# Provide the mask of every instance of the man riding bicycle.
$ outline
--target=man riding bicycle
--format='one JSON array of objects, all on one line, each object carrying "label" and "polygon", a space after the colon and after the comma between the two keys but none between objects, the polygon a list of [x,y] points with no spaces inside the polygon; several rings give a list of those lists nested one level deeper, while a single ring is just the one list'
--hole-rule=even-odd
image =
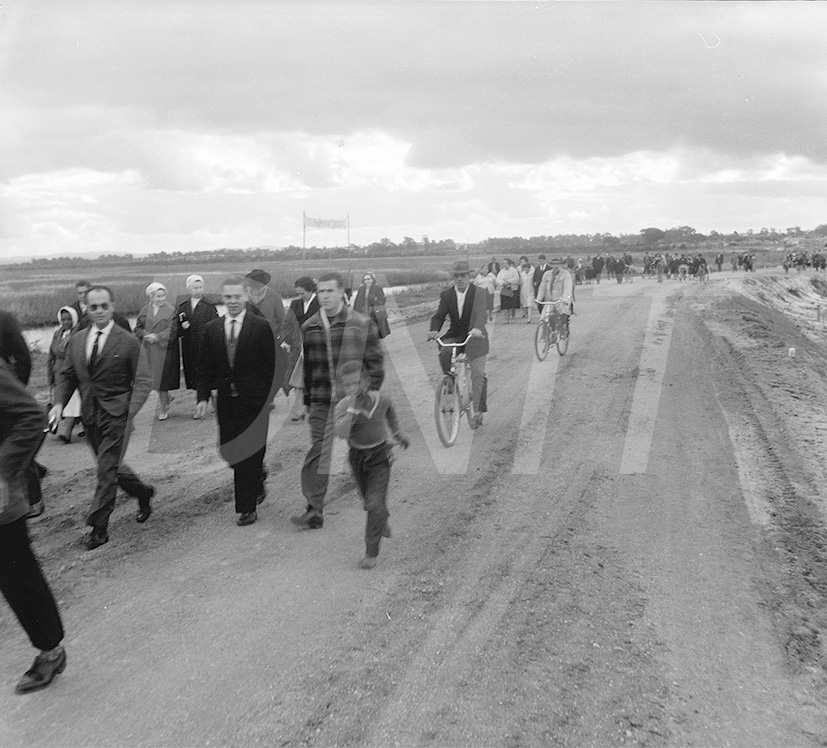
[{"label": "man riding bicycle", "polygon": [[[563,316],[563,330],[568,330],[568,317],[573,313],[574,305],[574,279],[571,272],[563,263],[562,258],[556,257],[551,260],[552,268],[544,273],[537,293],[537,302],[546,301],[560,301],[554,306],[555,312]],[[547,316],[551,313],[552,306],[548,305],[542,315]]]},{"label": "man riding bicycle", "polygon": [[[437,337],[446,317],[450,317],[450,327],[442,339],[446,342],[462,342],[470,334],[473,338],[465,345],[465,351],[471,370],[472,396],[476,417],[476,425],[482,424],[483,416],[480,409],[485,377],[485,370],[489,345],[486,328],[488,300],[488,293],[485,289],[469,283],[471,272],[467,261],[455,261],[452,266],[453,285],[441,292],[437,311],[431,320],[428,339],[432,340]],[[452,348],[441,348],[439,352],[440,365],[444,373],[450,373],[452,353]]]}]

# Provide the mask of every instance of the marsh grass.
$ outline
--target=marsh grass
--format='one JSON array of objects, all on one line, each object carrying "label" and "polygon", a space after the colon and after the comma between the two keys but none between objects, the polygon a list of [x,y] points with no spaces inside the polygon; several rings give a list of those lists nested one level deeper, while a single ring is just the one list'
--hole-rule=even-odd
[{"label": "marsh grass", "polygon": [[[214,265],[207,268],[177,266],[160,268],[155,272],[144,267],[126,266],[106,269],[106,274],[98,276],[87,271],[69,268],[57,269],[0,269],[0,307],[16,316],[22,326],[29,327],[55,324],[59,307],[75,302],[76,297],[74,282],[81,278],[110,287],[115,295],[116,309],[128,315],[135,315],[147,302],[145,288],[149,283],[157,281],[166,284],[171,302],[186,295],[185,279],[194,272],[204,277],[207,295],[218,296],[223,279],[232,274],[245,275],[248,270],[240,272],[231,266]],[[445,280],[449,277],[444,258],[406,258],[408,264],[416,263],[415,267],[403,267],[399,258],[390,258],[364,267],[354,265],[351,275],[353,287],[358,287],[363,272],[369,269],[377,274],[377,280],[383,287],[415,284]],[[318,277],[327,270],[335,270],[347,276],[347,269],[342,261],[333,261],[329,264],[318,262],[302,267],[301,263],[284,262],[269,270],[273,276],[270,286],[284,298],[294,297],[294,281],[302,275]]]}]

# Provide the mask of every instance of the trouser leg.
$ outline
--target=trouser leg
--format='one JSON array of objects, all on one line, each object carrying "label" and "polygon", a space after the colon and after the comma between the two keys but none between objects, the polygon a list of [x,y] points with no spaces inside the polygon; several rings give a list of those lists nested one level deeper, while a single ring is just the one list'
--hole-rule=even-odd
[{"label": "trouser leg", "polygon": [[[440,348],[438,356],[441,368],[444,373],[449,373],[451,368],[452,348]],[[450,340],[446,340],[443,342],[455,342]]]},{"label": "trouser leg", "polygon": [[[87,525],[104,530],[108,527],[109,517],[114,509],[121,465],[126,427],[126,420],[113,418],[99,410],[90,423],[86,425],[87,440],[97,460],[97,482],[94,496],[86,521]],[[125,467],[123,476],[127,486],[134,489],[139,481],[132,471]]]},{"label": "trouser leg", "polygon": [[479,411],[480,400],[482,393],[487,357],[485,354],[472,359],[469,362],[471,371],[472,387],[472,397],[475,410]]},{"label": "trouser leg", "polygon": [[389,516],[387,508],[387,496],[390,472],[390,459],[387,445],[371,450],[350,450],[350,461],[354,476],[362,496],[367,514],[365,535],[366,555],[370,557],[378,557],[383,530]]},{"label": "trouser leg", "polygon": [[333,405],[313,403],[309,406],[308,417],[311,439],[311,446],[307,453],[302,467],[301,476],[302,491],[308,505],[319,513],[323,512],[325,496],[328,486],[334,435],[333,430],[333,417],[334,409]]},{"label": "trouser leg", "polygon": [[219,401],[220,410],[219,415],[220,428],[221,454],[233,469],[235,509],[239,513],[249,513],[256,510],[258,496],[263,490],[263,464],[265,455],[271,405],[267,403],[259,407],[239,398],[231,398]]},{"label": "trouser leg", "polygon": [[64,635],[61,619],[53,596],[31,547],[25,517],[6,525],[0,525],[0,590],[24,629],[34,647],[41,650],[49,650],[59,645]]},{"label": "trouser leg", "polygon": [[57,435],[66,439],[70,439],[77,419],[74,417],[63,417],[61,420],[57,430]]}]

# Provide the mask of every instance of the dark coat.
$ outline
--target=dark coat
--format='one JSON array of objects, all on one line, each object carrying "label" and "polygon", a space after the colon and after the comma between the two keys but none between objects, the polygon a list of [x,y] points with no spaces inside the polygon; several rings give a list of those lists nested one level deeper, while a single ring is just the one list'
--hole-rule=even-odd
[{"label": "dark coat", "polygon": [[548,262],[543,262],[545,263],[538,264],[534,271],[532,282],[535,298],[544,273],[552,267]]},{"label": "dark coat", "polygon": [[369,289],[363,284],[358,288],[353,304],[353,309],[369,316],[376,323],[378,331],[379,337],[383,338],[390,334],[385,305],[386,301],[383,289],[374,283]]},{"label": "dark coat", "polygon": [[260,409],[270,402],[283,381],[284,371],[276,372],[276,346],[270,325],[261,317],[250,313],[248,309],[238,336],[234,365],[230,367],[224,329],[225,318],[221,317],[208,323],[205,327],[196,370],[198,401],[208,401],[212,390],[216,390],[219,402],[228,400],[232,395],[234,388],[240,398]]},{"label": "dark coat", "polygon": [[[177,339],[178,329],[176,310],[168,303],[164,303],[155,315],[150,303],[143,307],[138,314],[134,334],[140,340],[147,354],[153,390],[161,391],[177,390],[180,386],[180,359]],[[151,333],[159,337],[154,343],[146,342],[145,336]]]},{"label": "dark coat", "polygon": [[459,342],[467,337],[470,330],[474,328],[481,330],[484,336],[480,338],[472,338],[465,347],[470,360],[489,353],[489,344],[486,327],[488,312],[488,292],[483,288],[469,285],[464,305],[462,316],[459,315],[455,288],[451,286],[441,292],[437,311],[431,319],[430,330],[436,332],[440,331],[447,316],[450,325],[448,330],[443,337],[447,341]]},{"label": "dark coat", "polygon": [[[202,341],[205,328],[208,323],[219,317],[215,305],[201,297],[193,313],[191,299],[188,297],[177,305],[178,330],[186,387],[191,390],[197,389],[197,382],[196,371],[199,347]],[[181,323],[184,319],[190,323],[189,329],[183,329]]]},{"label": "dark coat", "polygon": [[288,381],[295,367],[302,349],[302,334],[301,327],[304,322],[319,311],[319,303],[315,294],[309,303],[307,312],[304,311],[304,303],[301,297],[292,300],[287,311],[283,329],[284,339],[290,346],[288,361],[285,378],[285,390],[289,391]]},{"label": "dark coat", "polygon": [[16,376],[24,385],[28,384],[32,367],[31,355],[16,318],[10,313],[0,310],[0,358],[11,366]]},{"label": "dark coat", "polygon": [[24,473],[42,442],[46,416],[41,406],[33,399],[15,373],[5,362],[0,361],[0,477],[8,486],[8,498],[0,496],[0,524],[8,524],[28,515],[29,505],[24,478]]}]

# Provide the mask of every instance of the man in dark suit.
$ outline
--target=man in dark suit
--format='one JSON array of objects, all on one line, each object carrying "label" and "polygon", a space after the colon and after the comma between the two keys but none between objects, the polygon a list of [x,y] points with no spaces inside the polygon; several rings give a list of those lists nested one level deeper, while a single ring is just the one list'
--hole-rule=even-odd
[{"label": "man in dark suit", "polygon": [[[546,255],[542,254],[538,256],[538,264],[534,271],[532,281],[534,293],[534,298],[536,299],[538,290],[543,276],[545,272],[551,269],[551,265],[546,261]],[[539,304],[537,304],[538,310],[542,315],[543,307]]]},{"label": "man in dark suit", "polygon": [[[472,337],[465,347],[471,370],[473,403],[476,413],[477,425],[482,424],[483,416],[480,407],[484,387],[486,362],[489,349],[489,343],[485,325],[487,318],[487,301],[488,291],[469,283],[470,269],[467,261],[455,261],[452,267],[453,285],[441,292],[437,311],[431,320],[428,339],[433,341],[438,335],[447,316],[451,325],[443,337],[444,342],[462,342],[470,333]],[[441,348],[439,354],[442,370],[446,373],[450,372],[452,348]]]},{"label": "man in dark suit", "polygon": [[152,512],[151,499],[155,492],[153,487],[145,484],[123,461],[133,418],[147,399],[150,389],[150,381],[145,356],[141,356],[141,342],[114,323],[114,299],[111,290],[104,286],[92,286],[87,295],[87,311],[92,324],[87,332],[78,332],[70,338],[63,367],[57,374],[55,404],[49,415],[50,423],[59,422],[62,411],[75,389],[80,391],[82,416],[89,444],[97,460],[97,484],[92,504],[85,522],[93,528],[85,543],[90,551],[108,542],[108,525],[119,486],[128,494],[137,498],[139,506],[135,519],[140,523],[146,522]]},{"label": "man in dark suit", "polygon": [[248,311],[243,278],[232,275],[222,283],[222,300],[227,309],[226,315],[207,324],[199,354],[197,373],[198,389],[196,415],[203,418],[213,389],[217,391],[216,411],[218,420],[220,453],[233,469],[235,505],[239,525],[249,525],[257,520],[257,507],[264,499],[266,474],[263,468],[272,398],[283,381],[284,369],[278,373],[276,365],[276,345],[270,326],[265,319]]},{"label": "man in dark suit", "polygon": [[41,442],[46,419],[42,408],[26,391],[23,385],[5,362],[0,361],[0,590],[28,635],[31,642],[40,652],[31,667],[17,684],[16,692],[23,693],[46,687],[66,666],[66,654],[61,642],[65,633],[54,598],[31,548],[26,523],[29,507],[26,497],[24,472]]}]

